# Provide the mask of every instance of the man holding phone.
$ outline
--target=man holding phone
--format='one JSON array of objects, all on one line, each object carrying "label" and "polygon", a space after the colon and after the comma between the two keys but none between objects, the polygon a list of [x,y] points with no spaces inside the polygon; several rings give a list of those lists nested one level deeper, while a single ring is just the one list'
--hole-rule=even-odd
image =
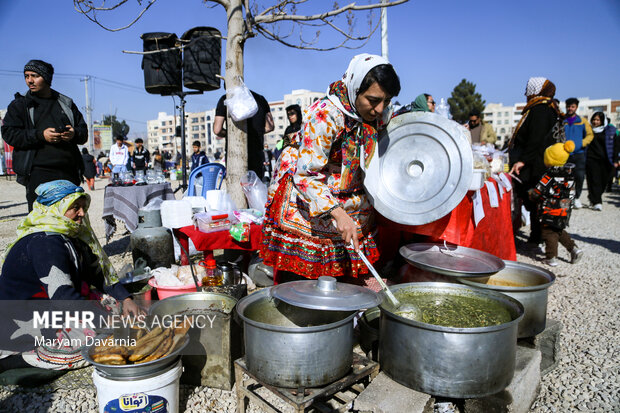
[{"label": "man holding phone", "polygon": [[82,115],[71,98],[61,94],[51,88],[54,69],[52,65],[40,60],[31,60],[24,66],[24,77],[29,90],[25,95],[15,94],[15,98],[8,107],[2,126],[2,137],[10,145],[14,147],[13,158],[13,168],[18,176],[17,181],[26,187],[26,196],[30,212],[36,196],[35,189],[43,183],[64,178],[78,186],[81,181],[83,164],[78,145],[86,143],[88,138],[88,129]]}]

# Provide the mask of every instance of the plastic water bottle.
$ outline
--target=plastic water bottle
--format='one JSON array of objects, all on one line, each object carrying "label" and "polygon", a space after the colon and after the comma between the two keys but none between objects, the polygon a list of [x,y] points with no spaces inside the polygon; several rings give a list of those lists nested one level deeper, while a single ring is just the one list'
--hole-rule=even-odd
[{"label": "plastic water bottle", "polygon": [[222,274],[221,270],[217,267],[215,259],[210,259],[206,261],[205,270],[206,273],[202,280],[202,286],[218,286],[222,285]]},{"label": "plastic water bottle", "polygon": [[440,103],[437,107],[435,113],[436,113],[445,117],[449,119],[453,119],[450,113],[450,108],[444,98],[440,98]]}]

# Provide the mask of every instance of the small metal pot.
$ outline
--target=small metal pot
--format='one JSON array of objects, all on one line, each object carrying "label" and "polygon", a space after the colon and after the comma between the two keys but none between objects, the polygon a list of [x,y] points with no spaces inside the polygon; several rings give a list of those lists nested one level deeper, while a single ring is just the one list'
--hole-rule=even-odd
[{"label": "small metal pot", "polygon": [[457,284],[428,282],[401,284],[390,287],[398,298],[398,290],[407,290],[440,294],[470,295],[498,301],[511,313],[512,321],[495,326],[472,328],[453,328],[434,325],[408,319],[395,314],[396,310],[387,300],[381,305],[380,342],[379,357],[382,368],[392,379],[410,388],[430,394],[451,398],[470,398],[487,396],[503,390],[511,381],[514,373],[517,341],[517,326],[523,314],[523,307],[517,300],[502,294]]},{"label": "small metal pot", "polygon": [[270,287],[254,293],[240,300],[237,306],[238,315],[244,320],[245,359],[248,370],[259,379],[270,385],[292,388],[322,386],[343,377],[350,369],[352,361],[353,337],[353,319],[356,311],[328,311],[308,309],[294,306],[272,297]]},{"label": "small metal pot", "polygon": [[365,311],[360,318],[358,322],[360,333],[359,340],[361,349],[374,361],[378,360],[379,337],[380,325],[380,310],[378,306]]},{"label": "small metal pot", "polygon": [[[505,260],[505,268],[493,276],[474,278],[459,278],[460,282],[472,287],[500,292],[518,300],[524,307],[524,315],[518,326],[518,338],[531,337],[537,335],[545,329],[548,297],[548,288],[555,282],[555,275],[545,269],[529,264]],[[514,285],[493,285],[487,283],[492,280]]]}]

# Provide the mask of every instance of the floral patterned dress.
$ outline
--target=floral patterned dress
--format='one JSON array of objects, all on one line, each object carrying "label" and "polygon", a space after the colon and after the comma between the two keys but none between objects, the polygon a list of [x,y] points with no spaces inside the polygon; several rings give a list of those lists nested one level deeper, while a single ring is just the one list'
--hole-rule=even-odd
[{"label": "floral patterned dress", "polygon": [[270,187],[261,253],[264,262],[278,270],[290,271],[308,278],[317,278],[321,275],[358,277],[358,273],[367,273],[367,269],[356,254],[346,246],[330,214],[334,208],[342,207],[357,224],[360,247],[372,262],[376,261],[379,255],[371,233],[374,228],[373,209],[363,189],[363,173],[360,164],[360,158],[367,162],[373,154],[376,143],[376,129],[368,125],[359,123],[347,116],[327,97],[316,102],[307,110],[301,132],[293,144],[284,150],[278,161],[277,172]]}]

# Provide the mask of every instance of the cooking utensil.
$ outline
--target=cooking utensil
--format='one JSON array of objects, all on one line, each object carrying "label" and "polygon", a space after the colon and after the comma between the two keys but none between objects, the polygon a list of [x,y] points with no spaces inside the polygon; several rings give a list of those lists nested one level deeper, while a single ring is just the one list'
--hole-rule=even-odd
[{"label": "cooking utensil", "polygon": [[391,290],[402,298],[398,292],[444,295],[469,295],[474,297],[494,300],[502,305],[511,315],[512,320],[503,324],[476,328],[459,328],[445,327],[421,322],[403,317],[395,313],[396,309],[385,301],[381,306],[379,357],[382,370],[397,382],[421,392],[451,398],[475,398],[497,393],[504,389],[513,378],[515,366],[518,324],[522,318],[524,310],[522,304],[516,300],[503,294],[452,283],[425,282],[400,284],[391,286]]},{"label": "cooking utensil", "polygon": [[245,361],[248,369],[254,376],[268,384],[287,388],[318,387],[339,379],[351,369],[353,346],[353,318],[357,311],[323,311],[292,306],[272,296],[270,286],[241,299],[236,307],[237,313],[244,322]]},{"label": "cooking utensil", "polygon": [[339,311],[352,311],[375,307],[380,304],[382,300],[379,295],[367,288],[350,284],[338,282],[335,277],[326,276],[322,276],[315,280],[309,280],[295,281],[279,284],[271,288],[271,292],[272,296],[294,306],[299,307],[318,310]]},{"label": "cooking utensil", "polygon": [[199,385],[227,390],[231,390],[234,382],[233,361],[243,355],[241,325],[236,322],[233,311],[237,301],[234,297],[216,292],[192,292],[157,301],[149,308],[149,315],[163,320],[168,317],[183,316],[193,316],[195,325],[188,330],[189,343],[183,352],[182,359],[184,371],[180,381],[184,384]]},{"label": "cooking utensil", "polygon": [[470,248],[453,245],[447,245],[444,241],[444,244],[430,243],[419,243],[411,244],[401,247],[399,251],[401,255],[408,263],[424,270],[449,276],[462,277],[477,277],[494,274],[506,267],[504,261],[497,257],[489,253]]},{"label": "cooking utensil", "polygon": [[[520,262],[505,260],[505,268],[490,277],[470,278],[458,278],[459,282],[472,287],[500,292],[518,300],[524,306],[524,315],[518,326],[518,337],[521,338],[534,336],[540,333],[545,329],[548,297],[548,290],[555,280],[555,275],[543,268]],[[503,283],[507,285],[493,285]]]},{"label": "cooking utensil", "polygon": [[437,220],[450,212],[460,203],[467,193],[473,177],[473,153],[463,128],[455,122],[434,113],[424,113],[418,112],[400,115],[393,118],[380,134],[376,152],[365,172],[364,184],[374,208],[385,217],[397,223],[408,225],[421,225]]},{"label": "cooking utensil", "polygon": [[[355,251],[381,286],[383,291],[388,297],[389,299],[396,308],[400,307],[401,305],[400,303],[389,289],[378,273],[362,251],[361,252],[361,248],[359,251]],[[353,249],[353,241],[351,241],[351,246]]]},{"label": "cooking utensil", "polygon": [[[128,378],[137,377],[144,378],[156,375],[169,366],[177,362],[181,353],[185,348],[189,342],[189,336],[186,335],[184,340],[181,344],[177,345],[176,349],[166,356],[147,362],[137,364],[117,365],[109,365],[96,362],[91,358],[91,353],[95,346],[95,344],[83,347],[81,353],[84,359],[93,365],[102,376],[113,378]],[[97,343],[97,340],[104,340],[110,335],[106,334],[100,334],[95,338],[94,343]]]}]

